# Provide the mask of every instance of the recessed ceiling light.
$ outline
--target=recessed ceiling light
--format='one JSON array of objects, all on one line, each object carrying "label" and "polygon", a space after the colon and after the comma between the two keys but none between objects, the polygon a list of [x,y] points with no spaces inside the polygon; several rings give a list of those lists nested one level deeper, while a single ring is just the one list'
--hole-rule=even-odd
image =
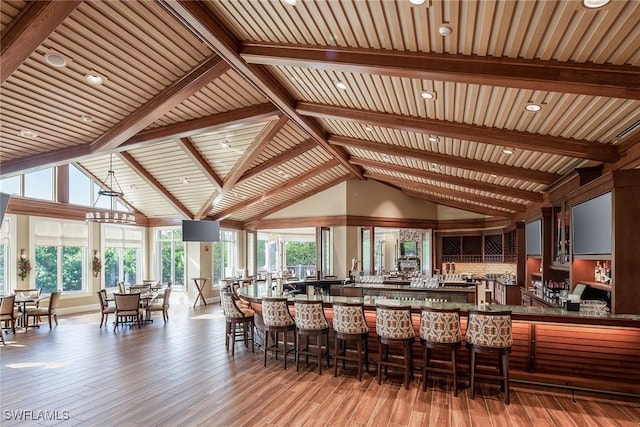
[{"label": "recessed ceiling light", "polygon": [[528,103],[525,107],[526,110],[532,112],[537,112],[541,110],[542,108],[539,104],[531,103],[529,105]]},{"label": "recessed ceiling light", "polygon": [[136,184],[132,183],[129,185],[130,190],[131,189],[135,189],[137,188]]},{"label": "recessed ceiling light", "polygon": [[409,0],[409,2],[413,5],[420,5],[424,4],[426,0]]},{"label": "recessed ceiling light", "polygon": [[188,178],[187,177],[183,177],[181,180],[182,184],[189,184],[190,182]]},{"label": "recessed ceiling light", "polygon": [[103,82],[103,78],[99,74],[91,72],[92,73],[89,73],[85,76],[86,80],[89,84],[96,85],[101,85]]},{"label": "recessed ceiling light", "polygon": [[592,9],[594,9],[602,7],[606,5],[611,1],[609,0],[583,0],[582,2],[584,7]]},{"label": "recessed ceiling light", "polygon": [[383,154],[382,156],[382,160],[385,162],[389,163],[391,162],[391,158],[387,154]]},{"label": "recessed ceiling light", "polygon": [[228,141],[224,140],[226,141],[221,142],[221,146],[224,148],[228,148],[230,147],[230,143],[229,145]]},{"label": "recessed ceiling light", "polygon": [[347,89],[347,84],[341,81],[339,81],[335,83],[335,85],[338,89],[345,90]]},{"label": "recessed ceiling light", "polygon": [[508,155],[512,155],[514,152],[514,150],[509,148],[505,148],[501,151],[505,154]]},{"label": "recessed ceiling light", "polygon": [[491,174],[490,177],[493,178],[497,178],[497,175],[495,174]]},{"label": "recessed ceiling light", "polygon": [[23,138],[33,139],[37,138],[38,134],[33,131],[29,130],[21,130],[19,133],[20,136],[25,137]]},{"label": "recessed ceiling light", "polygon": [[302,187],[306,187],[309,185],[305,182],[301,184]]},{"label": "recessed ceiling light", "polygon": [[371,125],[367,125],[366,124],[365,129],[367,132],[371,132],[373,131],[373,127]]},{"label": "recessed ceiling light", "polygon": [[451,27],[444,25],[439,28],[439,33],[443,36],[449,36],[452,32],[452,31]]},{"label": "recessed ceiling light", "polygon": [[429,136],[428,139],[430,142],[437,142],[439,141],[438,137],[434,136]]},{"label": "recessed ceiling light", "polygon": [[439,164],[431,163],[430,165],[430,169],[435,171],[440,170],[440,166]]},{"label": "recessed ceiling light", "polygon": [[82,115],[81,118],[82,121],[86,123],[89,123],[93,121],[93,117],[89,115]]},{"label": "recessed ceiling light", "polygon": [[46,53],[45,58],[46,62],[50,65],[54,67],[61,68],[66,66],[68,62],[67,61],[67,60],[64,56],[56,52]]},{"label": "recessed ceiling light", "polygon": [[428,91],[424,91],[421,93],[421,97],[426,100],[431,100],[435,99],[435,95],[432,93]]},{"label": "recessed ceiling light", "polygon": [[293,6],[297,4],[297,0],[284,0],[282,1],[288,5]]}]

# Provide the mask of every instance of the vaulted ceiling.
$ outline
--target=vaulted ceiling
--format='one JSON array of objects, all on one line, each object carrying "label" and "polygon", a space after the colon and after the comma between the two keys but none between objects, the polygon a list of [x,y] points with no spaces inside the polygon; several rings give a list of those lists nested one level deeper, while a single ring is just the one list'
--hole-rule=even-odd
[{"label": "vaulted ceiling", "polygon": [[[578,167],[601,165],[614,168],[637,167],[640,112],[640,1],[614,1],[599,9],[585,8],[580,0],[427,1],[417,6],[406,0],[298,0],[295,6],[279,0],[161,1],[36,1],[4,0],[0,3],[2,48],[1,63],[0,173],[4,177],[48,166],[74,162],[98,180],[106,176],[111,163],[129,205],[149,217],[227,218],[241,222],[254,221],[348,179],[370,179],[386,183],[413,197],[492,216],[510,217],[543,200],[545,190]],[[101,76],[102,84],[89,84],[87,76]],[[525,109],[531,103],[541,107],[538,112]]]}]

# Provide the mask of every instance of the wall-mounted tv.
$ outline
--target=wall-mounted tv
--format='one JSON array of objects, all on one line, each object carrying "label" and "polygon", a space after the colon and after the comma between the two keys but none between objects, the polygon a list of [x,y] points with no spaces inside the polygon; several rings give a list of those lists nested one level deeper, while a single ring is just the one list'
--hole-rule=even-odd
[{"label": "wall-mounted tv", "polygon": [[11,196],[8,194],[4,193],[0,193],[0,226],[1,226],[8,206],[9,200]]},{"label": "wall-mounted tv", "polygon": [[612,209],[611,194],[610,192],[576,205],[572,207],[573,255],[592,255],[611,254],[612,246]]},{"label": "wall-mounted tv", "polygon": [[403,241],[400,246],[400,250],[401,256],[408,257],[416,257],[417,255],[417,245],[415,241]]},{"label": "wall-mounted tv", "polygon": [[205,242],[212,242],[219,241],[219,221],[201,220],[182,220],[182,241]]},{"label": "wall-mounted tv", "polygon": [[526,256],[542,256],[542,220],[538,218],[538,220],[525,224]]}]

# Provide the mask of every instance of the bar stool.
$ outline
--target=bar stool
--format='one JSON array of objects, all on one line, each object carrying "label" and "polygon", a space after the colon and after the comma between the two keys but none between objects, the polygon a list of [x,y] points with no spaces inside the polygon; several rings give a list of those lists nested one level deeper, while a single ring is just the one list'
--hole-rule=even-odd
[{"label": "bar stool", "polygon": [[[404,370],[404,384],[406,389],[409,390],[409,377],[412,373],[413,360],[412,347],[415,337],[415,333],[411,318],[410,306],[396,306],[378,305],[376,308],[376,332],[378,336],[378,383],[381,384],[382,372],[382,367],[384,367],[386,376],[388,367],[401,368]],[[389,359],[389,346],[403,346],[403,356],[399,362],[397,356],[392,356],[395,360]]]},{"label": "bar stool", "polygon": [[[287,304],[287,298],[275,297],[264,297],[262,301],[262,305],[264,329],[264,365],[266,368],[267,352],[270,350],[275,353],[275,358],[277,361],[278,352],[283,351],[284,367],[286,371],[287,363],[287,355],[288,349],[287,332],[293,331],[293,343],[292,347],[295,351],[296,345],[296,337],[295,333],[296,325],[294,320],[289,311]],[[271,349],[269,347],[269,334],[274,333],[274,343]],[[281,351],[279,344],[279,333],[283,331],[283,346]]]},{"label": "bar stool", "polygon": [[[461,333],[459,313],[459,309],[443,309],[424,307],[421,312],[420,335],[423,348],[423,391],[426,391],[426,386],[428,379],[429,372],[452,374],[453,378],[453,384],[454,396],[458,396],[457,377],[457,351],[461,346]],[[431,366],[431,349],[436,350],[446,350],[450,351],[451,359],[451,369]]]},{"label": "bar stool", "polygon": [[[296,371],[299,371],[300,356],[305,356],[307,365],[309,356],[317,357],[319,369],[319,374],[322,374],[322,359],[323,355],[322,340],[324,337],[325,349],[325,353],[327,361],[327,367],[329,367],[329,324],[324,313],[323,304],[323,300],[308,301],[300,300],[296,300],[294,304],[295,308],[296,336],[297,343],[296,360]],[[315,346],[315,351],[310,350],[309,337],[315,337],[316,341]],[[304,349],[302,343],[302,337],[306,337]]]},{"label": "bar stool", "polygon": [[223,312],[226,319],[225,346],[228,351],[230,342],[231,340],[232,356],[234,356],[235,350],[235,341],[236,337],[242,337],[246,347],[248,348],[248,342],[251,341],[251,349],[254,353],[254,329],[255,325],[254,320],[254,311],[246,308],[239,308],[236,304],[233,292],[226,291],[222,293],[221,300]]},{"label": "bar stool", "polygon": [[[356,363],[358,368],[358,375],[359,381],[362,381],[362,367],[364,362],[367,373],[369,371],[368,354],[368,341],[369,329],[364,316],[364,305],[360,303],[333,302],[333,328],[335,332],[335,349],[334,356],[335,362],[334,373],[334,377],[337,377],[338,367],[338,363],[341,359],[344,369],[347,361]],[[348,349],[347,343],[356,343],[355,355],[353,349]]]},{"label": "bar stool", "polygon": [[[490,312],[479,310],[469,310],[466,336],[466,346],[470,352],[470,377],[471,399],[474,399],[475,383],[476,378],[499,380],[501,384],[501,390],[505,392],[504,402],[509,405],[509,367],[508,358],[513,343],[511,321],[511,311],[500,311]],[[498,355],[498,374],[480,374],[476,372],[476,355],[486,353]]]}]

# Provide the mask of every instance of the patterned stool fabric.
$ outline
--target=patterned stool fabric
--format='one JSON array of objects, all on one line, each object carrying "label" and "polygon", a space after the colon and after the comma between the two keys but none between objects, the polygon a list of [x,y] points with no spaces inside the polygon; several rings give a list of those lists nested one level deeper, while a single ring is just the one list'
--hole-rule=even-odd
[{"label": "patterned stool fabric", "polygon": [[[279,352],[282,352],[284,361],[284,368],[286,371],[287,363],[288,343],[287,336],[289,331],[293,331],[293,338],[292,349],[296,350],[296,324],[288,309],[287,298],[269,297],[265,297],[262,301],[262,312],[264,327],[264,366],[266,366],[267,356],[267,351],[274,351],[276,361]],[[274,342],[273,346],[269,347],[269,335],[273,333]],[[279,335],[281,331],[283,333],[282,344],[282,350],[279,344]]]},{"label": "patterned stool fabric", "polygon": [[[511,315],[511,311],[501,311],[491,312],[479,310],[470,310],[469,315],[466,334],[466,345],[470,352],[470,377],[471,399],[475,397],[475,377],[481,378],[499,380],[501,384],[501,390],[505,392],[504,404],[509,404],[509,366],[508,359],[513,341]],[[499,358],[498,375],[476,374],[476,355],[483,353],[497,354]]]},{"label": "patterned stool fabric", "polygon": [[[406,389],[409,389],[409,378],[413,371],[413,361],[412,346],[414,341],[415,335],[409,306],[394,306],[378,305],[376,308],[376,332],[378,336],[378,383],[381,384],[382,372],[382,367],[387,375],[387,367],[402,368],[404,372],[404,384]],[[389,354],[389,349],[391,345],[401,345],[403,349],[403,356],[393,356],[393,361]]]},{"label": "patterned stool fabric", "polygon": [[252,349],[254,353],[254,329],[255,325],[254,320],[254,311],[246,308],[241,309],[236,305],[236,301],[233,293],[226,291],[221,293],[221,303],[226,322],[225,346],[228,351],[229,345],[229,341],[231,341],[232,357],[235,352],[235,341],[236,337],[242,337],[246,347],[248,348],[248,342],[251,341]]},{"label": "patterned stool fabric", "polygon": [[[359,381],[362,381],[362,367],[364,362],[366,372],[369,370],[368,361],[368,342],[369,328],[365,320],[363,303],[351,303],[333,302],[333,328],[336,333],[334,358],[335,360],[334,377],[337,377],[338,367],[339,362],[341,359],[344,370],[347,361],[356,363],[358,368],[358,375]],[[346,348],[349,343],[356,343],[356,350]]]},{"label": "patterned stool fabric", "polygon": [[[300,356],[304,356],[307,364],[309,356],[317,357],[319,369],[319,374],[322,374],[322,365],[321,361],[323,354],[326,355],[327,363],[327,367],[329,367],[329,324],[325,316],[322,300],[313,300],[309,301],[303,300],[296,300],[294,304],[295,308],[296,336],[297,341],[296,362],[296,371],[299,371]],[[315,352],[310,346],[309,337],[315,337]],[[305,346],[302,345],[302,337],[306,337],[305,342]],[[322,343],[324,338],[325,348],[324,353]]]},{"label": "patterned stool fabric", "polygon": [[[454,396],[458,396],[457,377],[457,351],[461,346],[462,338],[460,324],[459,309],[449,309],[423,308],[421,315],[420,331],[420,335],[423,346],[423,391],[426,391],[426,386],[428,379],[429,372],[451,374],[453,377],[453,384]],[[451,368],[450,369],[431,366],[431,349],[438,349],[450,351],[451,359],[450,358]]]}]

